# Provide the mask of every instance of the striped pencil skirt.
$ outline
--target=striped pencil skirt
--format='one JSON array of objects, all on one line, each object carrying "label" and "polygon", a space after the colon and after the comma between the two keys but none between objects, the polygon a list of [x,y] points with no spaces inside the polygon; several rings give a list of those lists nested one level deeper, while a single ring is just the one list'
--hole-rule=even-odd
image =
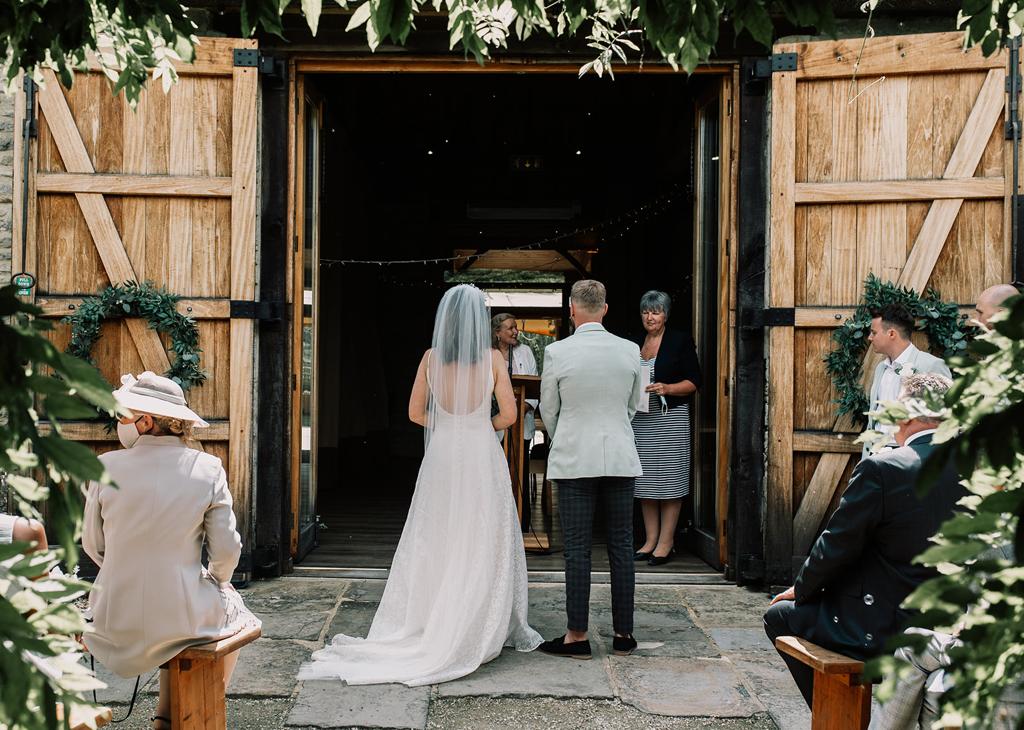
[{"label": "striped pencil skirt", "polygon": [[679,405],[662,414],[659,400],[653,397],[650,412],[637,412],[632,423],[643,475],[636,479],[635,498],[662,500],[679,499],[688,495],[690,490],[691,438],[690,410],[688,404]]}]

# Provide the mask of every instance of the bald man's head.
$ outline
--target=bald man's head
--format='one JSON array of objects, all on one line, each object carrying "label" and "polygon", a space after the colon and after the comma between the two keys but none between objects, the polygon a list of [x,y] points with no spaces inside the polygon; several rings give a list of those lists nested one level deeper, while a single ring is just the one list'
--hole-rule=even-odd
[{"label": "bald man's head", "polygon": [[1019,293],[1015,287],[1009,284],[999,284],[984,290],[978,299],[976,306],[977,319],[988,328],[990,318],[1003,309],[1003,304],[1010,298],[1015,296]]}]

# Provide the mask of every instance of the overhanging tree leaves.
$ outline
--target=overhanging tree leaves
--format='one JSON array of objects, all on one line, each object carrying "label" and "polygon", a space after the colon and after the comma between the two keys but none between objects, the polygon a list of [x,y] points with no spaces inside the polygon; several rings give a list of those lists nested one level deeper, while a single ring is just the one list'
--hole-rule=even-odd
[{"label": "overhanging tree leaves", "polygon": [[[415,28],[416,14],[430,10],[447,15],[451,47],[460,49],[482,62],[514,39],[525,39],[541,33],[557,38],[582,35],[598,55],[584,70],[604,74],[614,60],[639,59],[645,46],[674,67],[689,72],[713,53],[722,28],[730,26],[737,35],[745,32],[766,47],[771,45],[776,19],[826,35],[834,34],[833,2],[825,0],[557,0],[547,3],[542,0],[237,0],[243,37],[259,31],[283,37],[282,13],[293,6],[301,11],[314,35],[318,29],[324,3],[337,4],[352,12],[349,30],[363,28],[371,50],[386,42],[403,45]],[[21,69],[35,75],[42,65],[53,65],[66,85],[72,84],[72,70],[93,54],[119,90],[134,102],[151,72],[167,86],[174,80],[173,62],[191,59],[196,27],[178,0],[0,0],[0,53],[5,60],[7,80],[14,80]],[[961,24],[965,32],[965,45],[980,45],[987,55],[997,50],[1009,36],[1020,35],[1024,14],[1016,0],[963,0]],[[868,0],[865,6],[874,7],[881,0]]]},{"label": "overhanging tree leaves", "polygon": [[[974,358],[956,357],[951,363],[958,377],[942,402],[886,405],[879,415],[888,424],[920,413],[940,415],[945,419],[934,439],[939,446],[921,475],[919,489],[925,493],[950,457],[956,458],[959,473],[970,493],[961,503],[963,510],[944,524],[931,547],[916,560],[937,569],[940,575],[922,584],[906,601],[906,606],[920,611],[910,623],[918,627],[959,635],[963,645],[949,651],[952,664],[947,673],[954,686],[943,695],[944,726],[992,727],[1000,700],[1008,689],[1024,690],[1024,581],[1024,373],[1024,295],[1012,300],[1005,318],[995,321],[994,331],[980,337],[969,347]],[[888,690],[901,672],[900,663],[892,656],[877,661],[876,670],[890,675]],[[903,636],[898,643],[923,648],[927,638]]]},{"label": "overhanging tree leaves", "polygon": [[[84,621],[72,603],[89,589],[89,585],[67,577],[48,577],[52,568],[62,562],[71,570],[77,562],[77,548],[82,512],[81,487],[86,480],[107,480],[102,464],[88,447],[61,438],[61,419],[95,414],[97,407],[112,415],[117,411],[108,385],[91,365],[59,351],[45,336],[50,323],[37,318],[41,311],[17,299],[14,286],[0,288],[0,471],[18,513],[38,518],[36,503],[48,501],[50,530],[58,537],[60,548],[26,554],[27,544],[0,545],[0,727],[16,730],[57,729],[54,703],[63,702],[67,711],[82,703],[79,693],[101,686],[80,662],[80,647],[74,636],[85,631]],[[46,432],[40,427],[39,409],[49,416],[50,428]],[[38,483],[36,474],[44,474],[46,483]]]}]

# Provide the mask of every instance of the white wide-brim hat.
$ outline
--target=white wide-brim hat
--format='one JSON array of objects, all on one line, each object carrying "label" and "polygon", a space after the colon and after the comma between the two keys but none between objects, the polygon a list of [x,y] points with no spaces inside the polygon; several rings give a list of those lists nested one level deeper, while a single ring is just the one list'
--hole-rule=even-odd
[{"label": "white wide-brim hat", "polygon": [[147,371],[141,373],[137,380],[132,374],[126,374],[121,377],[122,387],[112,393],[114,397],[121,406],[133,412],[137,411],[153,415],[164,416],[192,422],[195,427],[206,427],[210,425],[187,406],[183,391],[179,384],[168,378]]}]

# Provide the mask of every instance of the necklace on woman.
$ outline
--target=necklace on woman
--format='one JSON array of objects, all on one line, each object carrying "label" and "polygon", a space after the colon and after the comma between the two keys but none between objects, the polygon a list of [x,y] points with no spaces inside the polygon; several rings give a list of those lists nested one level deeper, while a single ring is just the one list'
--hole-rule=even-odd
[{"label": "necklace on woman", "polygon": [[657,354],[660,348],[660,344],[663,332],[655,337],[649,335],[645,340],[641,354],[644,360],[648,360],[653,359]]}]

